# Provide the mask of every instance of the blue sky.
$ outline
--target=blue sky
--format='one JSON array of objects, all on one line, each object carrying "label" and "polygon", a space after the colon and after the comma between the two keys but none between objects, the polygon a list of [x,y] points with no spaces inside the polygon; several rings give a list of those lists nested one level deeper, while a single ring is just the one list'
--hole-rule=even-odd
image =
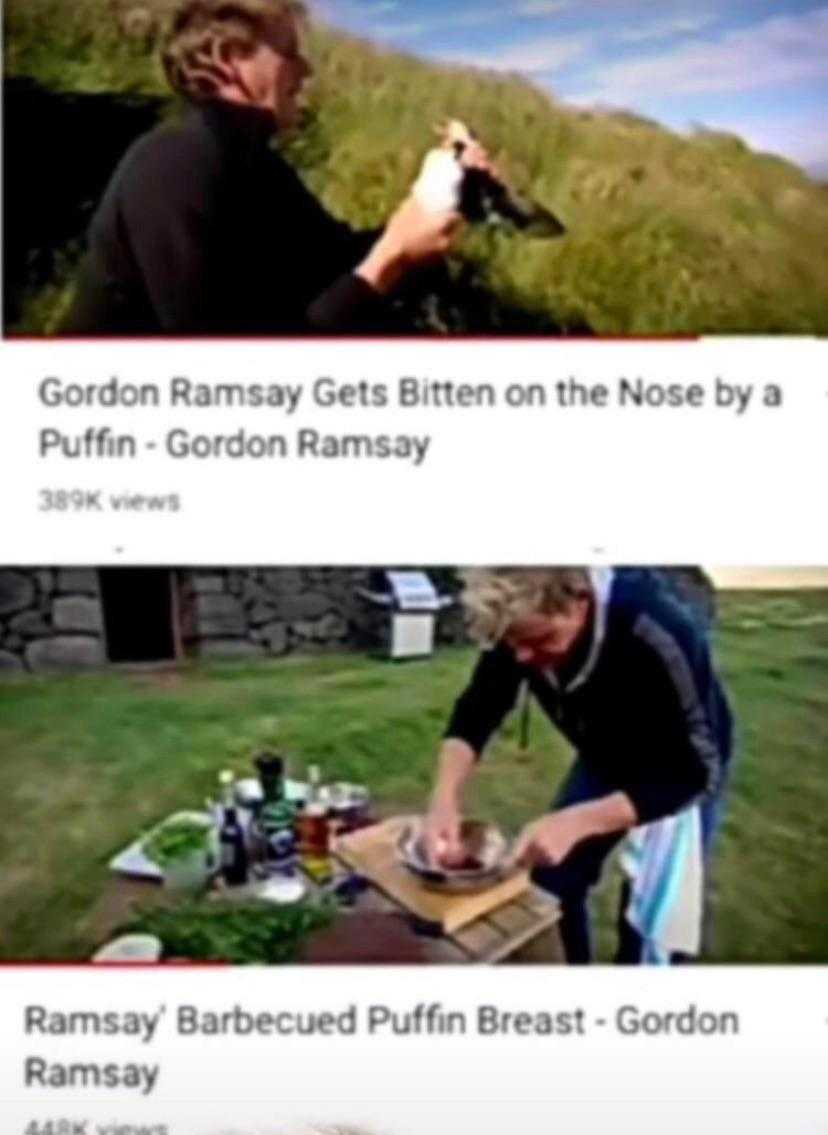
[{"label": "blue sky", "polygon": [[330,22],[359,34],[431,58],[522,73],[567,102],[627,108],[683,131],[695,124],[740,133],[753,147],[783,154],[816,173],[828,177],[828,6],[797,0],[773,4],[764,0],[668,0],[662,3],[619,0],[318,0],[315,9]]}]

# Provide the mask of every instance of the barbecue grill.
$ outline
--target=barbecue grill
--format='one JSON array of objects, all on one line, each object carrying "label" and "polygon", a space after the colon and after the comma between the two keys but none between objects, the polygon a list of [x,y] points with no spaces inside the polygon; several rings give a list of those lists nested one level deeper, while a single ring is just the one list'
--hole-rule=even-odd
[{"label": "barbecue grill", "polygon": [[440,595],[426,572],[402,570],[378,570],[372,574],[370,587],[356,589],[364,603],[366,616],[365,629],[369,645],[384,657],[396,660],[429,657],[434,653],[437,620],[440,613],[453,605],[455,601],[451,595]]}]

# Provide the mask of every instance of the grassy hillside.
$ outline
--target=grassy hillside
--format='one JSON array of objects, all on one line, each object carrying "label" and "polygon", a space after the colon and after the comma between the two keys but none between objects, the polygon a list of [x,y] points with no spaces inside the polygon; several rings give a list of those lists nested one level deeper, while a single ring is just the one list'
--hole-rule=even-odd
[{"label": "grassy hillside", "polygon": [[[380,223],[410,183],[432,138],[431,125],[447,115],[461,116],[476,128],[513,182],[553,208],[568,224],[568,236],[550,243],[488,231],[468,234],[455,266],[457,301],[432,313],[431,325],[439,329],[591,329],[599,333],[828,332],[828,191],[782,158],[754,153],[738,138],[702,131],[684,138],[633,115],[580,111],[563,106],[521,79],[429,64],[400,54],[382,51],[332,31],[316,29],[310,49],[316,69],[306,130],[288,146],[308,181],[332,210],[356,225]],[[131,97],[165,93],[154,55],[151,0],[128,10],[134,35],[125,37],[117,19],[118,0],[6,0],[6,63],[9,76],[32,78],[52,91]],[[48,330],[61,296],[53,281],[71,273],[74,245],[67,256],[53,264],[51,280],[30,277],[25,306],[16,320],[16,330]],[[6,177],[26,177],[19,166]]]}]

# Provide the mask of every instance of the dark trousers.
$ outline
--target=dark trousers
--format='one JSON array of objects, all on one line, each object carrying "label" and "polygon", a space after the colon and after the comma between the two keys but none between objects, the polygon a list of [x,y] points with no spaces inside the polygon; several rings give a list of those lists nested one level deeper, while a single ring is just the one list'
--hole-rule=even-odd
[{"label": "dark trousers", "polygon": [[[560,865],[535,867],[531,876],[536,884],[559,898],[561,907],[560,931],[567,962],[576,965],[590,964],[593,956],[591,924],[588,907],[589,891],[598,882],[607,856],[624,836],[624,832],[606,836],[590,838],[579,843]],[[609,795],[614,789],[588,768],[580,757],[575,762],[552,803],[552,811]],[[617,964],[637,964],[642,957],[643,940],[626,918],[625,912],[629,897],[629,886],[625,884],[622,890],[618,919],[618,944],[615,960]],[[704,857],[709,857],[722,812],[722,791],[710,800],[703,803],[701,816]]]},{"label": "dark trousers", "polygon": [[[589,964],[593,956],[591,926],[587,903],[589,891],[598,882],[606,858],[623,837],[624,832],[608,836],[596,837],[581,841],[561,863],[554,866],[538,866],[532,872],[533,882],[556,896],[560,900],[561,916],[559,926],[567,963],[575,965]],[[608,795],[612,790],[586,766],[579,758],[573,765],[552,803],[552,811]]]}]

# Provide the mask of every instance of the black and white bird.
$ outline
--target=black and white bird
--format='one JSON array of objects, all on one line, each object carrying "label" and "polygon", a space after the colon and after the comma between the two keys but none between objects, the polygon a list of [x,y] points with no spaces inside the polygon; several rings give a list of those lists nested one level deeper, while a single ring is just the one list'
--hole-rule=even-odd
[{"label": "black and white bird", "polygon": [[450,120],[441,130],[441,143],[426,155],[412,192],[421,205],[430,212],[459,211],[469,222],[481,222],[493,225],[509,225],[532,236],[549,238],[562,235],[566,230],[558,218],[543,206],[522,199],[488,168],[464,162],[464,156],[469,148],[479,145],[475,136],[465,124],[458,120]]}]

